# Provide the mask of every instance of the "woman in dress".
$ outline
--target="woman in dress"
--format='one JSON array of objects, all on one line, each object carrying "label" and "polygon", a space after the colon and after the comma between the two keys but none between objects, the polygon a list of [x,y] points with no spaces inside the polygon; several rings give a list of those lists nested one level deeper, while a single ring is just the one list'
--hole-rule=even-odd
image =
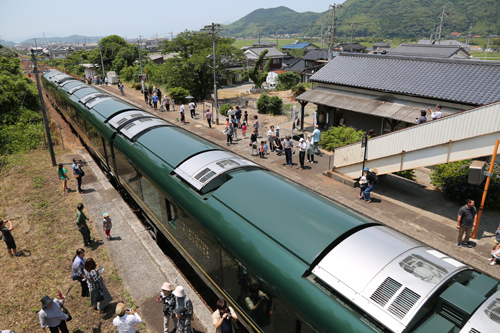
[{"label": "woman in dress", "polygon": [[178,320],[177,327],[177,333],[192,333],[191,321],[193,317],[194,312],[192,303],[187,296],[182,286],[177,286],[173,293],[176,298],[176,304],[174,312]]},{"label": "woman in dress", "polygon": [[[103,269],[96,270],[96,263],[92,258],[88,258],[85,263],[84,270],[89,290],[90,291],[91,305],[92,306],[101,313],[103,313],[105,307],[113,300],[103,281],[102,274]],[[97,291],[101,291],[104,298],[103,300],[97,302],[95,299]]]},{"label": "woman in dress", "polygon": [[80,282],[82,291],[81,294],[82,297],[89,297],[89,291],[84,271],[85,261],[84,257],[85,255],[85,250],[81,248],[77,249],[76,254],[73,260],[71,276],[72,279]]}]

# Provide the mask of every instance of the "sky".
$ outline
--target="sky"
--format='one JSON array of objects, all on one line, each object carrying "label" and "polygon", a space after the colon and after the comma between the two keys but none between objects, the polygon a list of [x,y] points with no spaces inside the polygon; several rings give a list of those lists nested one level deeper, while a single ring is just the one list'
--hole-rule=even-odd
[{"label": "sky", "polygon": [[120,0],[0,0],[0,38],[15,42],[20,42],[28,38],[41,37],[44,32],[46,37],[64,37],[72,35],[97,36],[106,36],[114,34],[129,38],[135,38],[140,35],[146,38],[152,38],[158,33],[158,37],[170,37],[171,32],[176,33],[186,30],[198,30],[204,26],[213,23],[228,23],[236,21],[246,15],[259,8],[273,8],[281,6],[285,6],[297,12],[323,12],[327,10],[330,2],[322,0],[311,1],[297,0],[254,0],[250,1],[232,0],[218,0],[214,1],[200,0],[178,0],[170,1],[156,0],[152,1]]}]

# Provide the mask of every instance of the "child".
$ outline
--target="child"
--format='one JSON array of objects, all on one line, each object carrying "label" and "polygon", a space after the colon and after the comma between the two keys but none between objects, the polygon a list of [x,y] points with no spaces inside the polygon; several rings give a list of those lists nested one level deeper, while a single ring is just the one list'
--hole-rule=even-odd
[{"label": "child", "polygon": [[65,191],[67,188],[68,190],[71,189],[67,186],[67,182],[68,178],[66,172],[67,172],[62,163],[60,163],[58,169],[58,174],[60,178],[63,182],[63,194],[67,193]]},{"label": "child", "polygon": [[[496,250],[500,249],[500,226],[499,226],[495,233],[496,238],[495,241],[492,251],[492,257],[488,259],[490,260],[490,261],[494,259],[493,253],[497,251]],[[496,262],[496,259],[495,259],[492,264]]]},{"label": "child", "polygon": [[260,158],[264,158],[265,150],[265,142],[263,141],[261,141],[261,144],[259,150],[259,156]]},{"label": "child", "polygon": [[107,212],[103,214],[103,231],[105,231],[106,236],[108,240],[111,240],[110,231],[112,227],[112,223],[108,213]]},{"label": "child", "polygon": [[245,121],[242,126],[242,133],[244,137],[245,139],[246,137],[246,133],[247,127]]},{"label": "child", "polygon": [[363,174],[359,181],[360,188],[359,199],[363,199],[364,197],[363,192],[365,191],[367,187],[367,182],[368,184],[365,173],[363,173]]},{"label": "child", "polygon": [[[12,235],[11,232],[13,230],[12,223],[9,219],[4,219],[6,220],[0,220],[0,228],[2,232],[4,241],[5,241],[9,255],[12,257],[17,254],[16,253],[16,244]],[[7,228],[6,224],[8,223],[10,224]]]},{"label": "child", "polygon": [[268,153],[267,141],[266,140],[262,141],[264,142],[264,151],[267,156]]},{"label": "child", "polygon": [[491,258],[487,259],[491,261],[493,261],[489,264],[493,266],[496,265],[496,262],[499,257],[500,259],[500,244],[497,244],[494,249],[491,253]]}]

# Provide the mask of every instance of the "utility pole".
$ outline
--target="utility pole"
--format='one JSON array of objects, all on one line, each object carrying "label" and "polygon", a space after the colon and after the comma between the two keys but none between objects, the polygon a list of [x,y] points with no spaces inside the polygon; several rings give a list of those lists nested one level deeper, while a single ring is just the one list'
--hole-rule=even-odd
[{"label": "utility pole", "polygon": [[170,35],[171,33],[171,40],[173,40],[173,32],[171,31]]},{"label": "utility pole", "polygon": [[101,48],[100,41],[98,41],[99,46],[99,50],[100,54],[101,62],[103,74],[104,77],[105,75],[105,71],[103,61]]},{"label": "utility pole", "polygon": [[278,31],[276,31],[276,46],[277,48],[279,44],[278,43]]},{"label": "utility pole", "polygon": [[218,31],[220,31],[220,24],[211,23],[213,24],[209,25],[208,25],[201,29],[202,31],[206,31],[211,37],[213,45],[213,64],[214,86],[214,90],[215,112],[215,116],[216,124],[219,125],[219,112],[218,103],[217,90],[216,61],[216,47],[215,43],[218,36]]},{"label": "utility pole", "polygon": [[261,36],[260,31],[260,25],[258,28],[258,45],[260,46],[261,45],[260,40]]},{"label": "utility pole", "polygon": [[336,28],[335,21],[336,21],[335,14],[337,8],[342,8],[342,5],[338,4],[332,4],[334,5],[329,5],[329,9],[331,8],[333,9],[332,14],[332,33],[331,38],[329,42],[328,53],[328,61],[332,60],[332,51],[334,46],[335,38],[335,32]]},{"label": "utility pole", "polygon": [[469,52],[470,46],[470,39],[472,31],[472,25],[471,23],[469,33],[466,39],[466,46],[467,52]]},{"label": "utility pole", "polygon": [[447,17],[448,15],[445,11],[445,4],[443,7],[443,11],[437,16],[440,18],[440,24],[438,28],[438,32],[436,37],[437,37],[439,45],[440,45],[440,43],[442,31],[444,21],[444,17]]},{"label": "utility pole", "polygon": [[322,24],[321,29],[321,49],[323,49],[324,43],[323,34],[324,24]]},{"label": "utility pole", "polygon": [[138,46],[138,50],[140,63],[141,77],[141,82],[142,90],[144,93],[144,80],[142,74],[143,76],[143,70],[142,61],[140,45],[141,40],[141,36],[139,36],[139,38],[137,42]]},{"label": "utility pole", "polygon": [[484,60],[487,60],[487,56],[490,43],[491,38],[495,38],[499,36],[497,35],[489,35],[488,37],[487,35],[488,41],[487,46],[485,52],[486,50]]},{"label": "utility pole", "polygon": [[57,166],[51,138],[49,125],[42,92],[41,88],[40,81],[38,74],[39,74],[36,61],[36,58],[33,50],[31,51],[32,58],[34,69],[34,74],[36,79],[38,92],[39,96],[40,106],[41,106],[44,123],[50,155],[51,155],[52,165]]}]

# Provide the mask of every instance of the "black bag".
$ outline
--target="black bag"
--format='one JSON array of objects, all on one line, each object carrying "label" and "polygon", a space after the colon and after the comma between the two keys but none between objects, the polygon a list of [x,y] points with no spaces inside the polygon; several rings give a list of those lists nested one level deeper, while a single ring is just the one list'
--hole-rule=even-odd
[{"label": "black bag", "polygon": [[68,316],[68,319],[66,319],[66,322],[68,322],[72,320],[72,317],[70,313],[64,305],[62,305],[61,308],[62,312]]},{"label": "black bag", "polygon": [[94,289],[92,292],[93,299],[91,300],[95,303],[96,303],[100,302],[104,300],[104,296],[102,290],[98,289]]},{"label": "black bag", "polygon": [[367,176],[367,180],[371,181],[370,182],[370,183],[377,184],[378,184],[378,177],[376,173],[374,172],[369,172]]},{"label": "black bag", "polygon": [[82,169],[80,175],[81,177],[85,176],[85,173]]}]

